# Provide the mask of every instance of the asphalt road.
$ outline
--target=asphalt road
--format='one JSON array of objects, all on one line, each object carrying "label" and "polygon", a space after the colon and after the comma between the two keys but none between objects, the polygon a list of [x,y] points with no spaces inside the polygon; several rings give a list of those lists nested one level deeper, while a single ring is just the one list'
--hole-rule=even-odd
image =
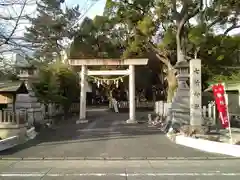
[{"label": "asphalt road", "polygon": [[240,173],[239,169],[240,159],[226,159],[224,160],[158,160],[160,161],[152,160],[130,161],[125,160],[121,161],[83,160],[41,161],[0,161],[0,179],[7,180],[54,180],[122,180],[227,180],[240,180]]},{"label": "asphalt road", "polygon": [[[132,158],[153,157],[151,158],[164,157],[212,157],[221,155],[212,154],[203,152],[189,148],[174,144],[167,138],[158,129],[149,127],[145,124],[139,125],[141,124],[133,125],[124,123],[128,118],[128,114],[104,112],[98,112],[91,116],[92,121],[87,124],[78,124],[68,123],[60,126],[53,130],[46,130],[42,132],[34,139],[25,144],[13,148],[0,153],[0,157],[16,157],[20,158],[33,157],[37,158],[48,157],[59,157],[57,158],[70,157],[74,158],[85,157],[92,158],[97,157]],[[90,115],[94,112],[89,112]]]}]

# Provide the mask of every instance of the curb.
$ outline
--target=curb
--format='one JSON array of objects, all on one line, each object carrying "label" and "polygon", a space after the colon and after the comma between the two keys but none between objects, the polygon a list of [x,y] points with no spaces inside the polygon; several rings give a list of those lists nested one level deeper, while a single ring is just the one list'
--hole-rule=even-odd
[{"label": "curb", "polygon": [[19,143],[19,137],[17,136],[11,136],[13,137],[9,137],[5,139],[1,140],[0,141],[0,151],[4,151],[5,150],[13,147],[18,145]]},{"label": "curb", "polygon": [[197,139],[189,137],[186,137],[182,135],[178,135],[175,139],[176,144],[177,144],[189,147],[203,151],[207,152],[221,154],[236,157],[240,158],[240,145],[236,145],[224,143],[211,141],[202,139]]},{"label": "curb", "polygon": [[1,140],[0,141],[0,152],[14,147],[25,143],[31,139],[34,139],[36,137],[37,133],[35,132],[35,128],[33,127],[29,129],[26,132],[25,137],[21,138],[23,137],[18,136],[14,136]]},{"label": "curb", "polygon": [[98,160],[103,161],[154,161],[177,160],[227,160],[228,159],[235,160],[233,159],[238,160],[240,159],[239,157],[0,157],[0,161],[8,161],[6,160],[13,161],[61,161],[73,161],[77,160],[84,161],[94,161]]}]

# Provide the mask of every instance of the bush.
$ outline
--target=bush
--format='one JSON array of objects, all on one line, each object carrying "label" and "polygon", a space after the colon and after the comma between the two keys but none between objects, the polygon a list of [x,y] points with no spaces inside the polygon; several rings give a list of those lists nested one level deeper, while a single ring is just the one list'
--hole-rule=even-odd
[{"label": "bush", "polygon": [[33,89],[40,102],[44,103],[42,104],[47,104],[52,103],[59,104],[64,108],[64,112],[67,113],[71,105],[74,101],[79,98],[80,91],[79,86],[79,80],[77,74],[71,69],[67,66],[63,64],[56,64],[58,63],[47,66],[42,66],[39,70],[38,76],[34,83],[31,85],[33,85]]}]

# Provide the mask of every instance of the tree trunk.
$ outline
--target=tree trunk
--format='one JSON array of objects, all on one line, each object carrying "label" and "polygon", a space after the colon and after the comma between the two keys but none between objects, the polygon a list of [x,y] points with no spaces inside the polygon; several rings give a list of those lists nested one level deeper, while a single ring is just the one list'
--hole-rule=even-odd
[{"label": "tree trunk", "polygon": [[176,36],[177,52],[177,62],[180,62],[185,60],[185,56],[183,51],[184,49],[184,44],[183,40],[184,32],[184,25],[186,22],[186,20],[188,16],[187,12],[181,19],[182,20],[177,20],[177,31]]},{"label": "tree trunk", "polygon": [[[168,57],[167,53],[163,53],[162,51],[158,49],[151,43],[149,43],[149,46],[153,51],[156,55],[156,56],[159,60],[160,61],[166,66],[167,70],[167,74],[166,76],[168,84],[167,98],[167,102],[172,102],[172,99],[174,95],[175,91],[177,87],[177,79],[175,74],[176,72],[176,70],[171,63],[169,58]],[[183,54],[181,50],[181,45],[182,44],[178,45],[179,51],[180,49],[180,54]],[[178,43],[181,43],[180,36],[177,36],[179,39]]]},{"label": "tree trunk", "polygon": [[172,99],[174,95],[175,91],[177,87],[177,82],[176,73],[175,75],[176,70],[170,62],[170,60],[166,57],[164,58],[162,57],[158,54],[156,54],[156,55],[161,62],[163,62],[167,69],[166,76],[167,81],[168,85],[167,94],[167,102],[172,102]]},{"label": "tree trunk", "polygon": [[168,69],[166,78],[167,78],[168,85],[167,94],[167,102],[172,102],[173,97],[176,89],[177,87],[177,79],[175,73],[175,69]]},{"label": "tree trunk", "polygon": [[184,60],[184,56],[182,44],[181,31],[182,30],[179,30],[176,35],[176,39],[177,49],[177,62],[185,61]]},{"label": "tree trunk", "polygon": [[[167,102],[172,102],[173,97],[176,89],[177,87],[177,79],[175,74],[176,70],[172,68],[169,68],[167,71],[166,75],[167,85],[168,83],[167,94]],[[162,75],[160,74],[158,75],[159,79],[162,79]]]}]

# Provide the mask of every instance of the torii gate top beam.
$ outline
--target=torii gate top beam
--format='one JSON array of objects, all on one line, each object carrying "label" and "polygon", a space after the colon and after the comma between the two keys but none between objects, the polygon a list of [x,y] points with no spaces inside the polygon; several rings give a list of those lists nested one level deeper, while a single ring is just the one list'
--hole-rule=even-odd
[{"label": "torii gate top beam", "polygon": [[108,66],[123,65],[147,65],[148,61],[148,59],[146,58],[141,58],[137,59],[123,59],[125,60],[117,59],[69,59],[69,64],[72,66],[80,66],[84,65],[89,66],[95,66],[104,65]]}]

